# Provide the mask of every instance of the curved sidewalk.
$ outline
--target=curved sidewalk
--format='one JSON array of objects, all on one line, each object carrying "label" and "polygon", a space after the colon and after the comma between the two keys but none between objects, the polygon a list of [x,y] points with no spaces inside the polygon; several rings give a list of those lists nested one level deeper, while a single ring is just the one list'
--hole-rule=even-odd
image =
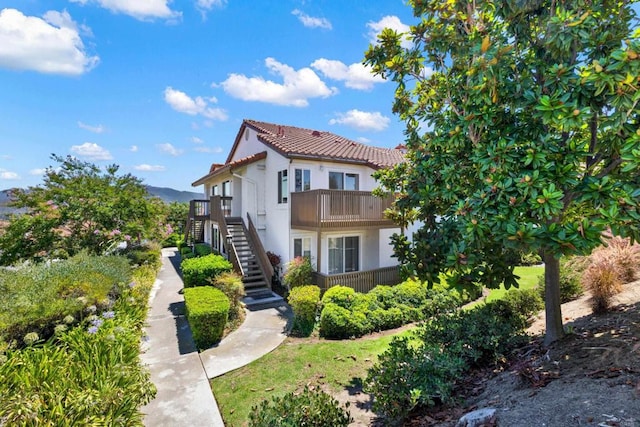
[{"label": "curved sidewalk", "polygon": [[141,359],[150,369],[152,382],[157,386],[157,397],[142,409],[145,414],[144,424],[149,427],[164,426],[183,426],[188,425],[225,427],[209,384],[209,379],[246,365],[276,348],[286,337],[292,314],[287,306],[247,312],[247,316],[240,328],[227,336],[217,346],[200,353],[196,349],[189,326],[184,315],[184,299],[180,291],[184,287],[179,272],[179,255],[176,248],[164,248],[162,252],[162,266],[150,297],[150,308],[147,316],[146,339],[143,344]]}]

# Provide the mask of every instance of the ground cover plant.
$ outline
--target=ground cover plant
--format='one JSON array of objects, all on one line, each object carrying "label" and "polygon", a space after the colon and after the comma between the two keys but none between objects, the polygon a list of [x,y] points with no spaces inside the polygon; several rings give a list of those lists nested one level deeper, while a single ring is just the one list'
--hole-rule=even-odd
[{"label": "ground cover plant", "polygon": [[[142,265],[131,271],[125,257],[88,257],[93,265],[99,266],[106,264],[114,268],[113,258],[123,259],[124,264],[117,264],[118,269],[124,266],[125,280],[112,285],[108,300],[104,305],[84,304],[81,317],[52,323],[54,335],[47,339],[24,340],[26,347],[10,346],[0,357],[0,419],[7,425],[36,425],[141,426],[143,414],[137,409],[154,397],[155,390],[148,373],[139,360],[139,344],[147,310],[148,296],[157,271],[152,264]],[[69,272],[57,264],[37,266],[42,269],[48,268],[65,274]],[[74,263],[73,259],[59,263]],[[80,277],[83,271],[75,271]],[[52,286],[58,282],[51,280]]]}]

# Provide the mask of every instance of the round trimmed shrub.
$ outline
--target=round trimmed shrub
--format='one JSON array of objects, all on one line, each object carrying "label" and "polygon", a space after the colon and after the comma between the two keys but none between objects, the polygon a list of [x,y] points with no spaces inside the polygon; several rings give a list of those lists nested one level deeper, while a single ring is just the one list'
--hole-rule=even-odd
[{"label": "round trimmed shrub", "polygon": [[371,325],[364,313],[357,311],[351,311],[334,303],[328,302],[323,309],[320,318],[320,336],[333,339],[342,339],[354,337],[359,337],[371,331]]},{"label": "round trimmed shrub", "polygon": [[222,338],[227,321],[230,307],[230,301],[222,291],[216,288],[209,286],[201,286],[203,287],[190,288],[184,289],[184,294],[187,319],[191,328],[194,340],[199,349],[203,349],[208,348],[217,342]]},{"label": "round trimmed shrub", "polygon": [[320,299],[320,287],[313,285],[307,285],[305,286],[299,286],[292,289],[288,297],[288,303],[291,305],[294,315],[293,331],[303,336],[309,336],[313,330],[316,321],[317,311]]},{"label": "round trimmed shrub", "polygon": [[332,303],[346,309],[350,309],[356,296],[356,293],[354,289],[349,287],[340,285],[336,285],[328,289],[324,294],[322,298],[322,302],[323,306],[329,303]]}]

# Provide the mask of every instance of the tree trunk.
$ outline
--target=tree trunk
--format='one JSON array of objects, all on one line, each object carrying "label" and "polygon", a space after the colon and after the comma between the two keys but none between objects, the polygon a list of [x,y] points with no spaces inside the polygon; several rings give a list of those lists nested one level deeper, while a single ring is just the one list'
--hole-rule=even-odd
[{"label": "tree trunk", "polygon": [[544,344],[548,345],[560,339],[564,336],[564,331],[562,321],[560,293],[560,266],[559,259],[546,250],[543,254],[543,259],[545,266],[545,312],[546,330]]}]

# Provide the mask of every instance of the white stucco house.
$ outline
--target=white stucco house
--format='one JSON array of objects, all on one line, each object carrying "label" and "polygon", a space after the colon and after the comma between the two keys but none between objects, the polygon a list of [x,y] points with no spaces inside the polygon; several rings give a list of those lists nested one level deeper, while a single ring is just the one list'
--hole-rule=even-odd
[{"label": "white stucco house", "polygon": [[316,270],[314,279],[321,288],[342,284],[366,291],[378,284],[395,284],[398,280],[397,260],[392,257],[391,234],[400,230],[382,214],[393,200],[374,197],[371,192],[377,185],[372,175],[375,170],[392,166],[405,160],[402,150],[373,147],[327,132],[244,119],[225,163],[212,165],[207,174],[193,182],[194,187],[202,187],[204,199],[192,201],[187,236],[193,241],[205,241],[222,254],[226,254],[245,278],[246,293],[268,287],[273,271],[266,255],[266,250],[279,255],[284,265],[296,256],[309,256]]}]

